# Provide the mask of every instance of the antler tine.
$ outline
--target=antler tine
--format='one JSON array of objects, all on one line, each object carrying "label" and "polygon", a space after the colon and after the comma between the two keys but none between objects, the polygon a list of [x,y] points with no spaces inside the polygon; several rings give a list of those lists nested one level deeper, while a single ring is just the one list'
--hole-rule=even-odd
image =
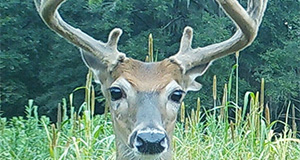
[{"label": "antler tine", "polygon": [[185,28],[182,38],[179,52],[175,55],[169,58],[176,62],[180,65],[184,72],[195,67],[200,65],[207,64],[215,59],[219,58],[243,49],[251,44],[255,38],[257,34],[267,4],[267,0],[248,0],[248,4],[247,11],[241,6],[237,0],[218,0],[218,2],[222,7],[225,12],[235,23],[238,29],[234,35],[229,39],[225,41],[207,46],[202,48],[184,50],[181,48],[187,48],[186,45],[190,46],[192,38],[192,36],[187,34],[187,31],[191,30],[192,31],[190,27]]},{"label": "antler tine", "polygon": [[263,14],[267,6],[267,0],[263,0],[259,1],[255,0],[249,0],[248,2],[248,6],[247,11],[251,17],[257,21],[256,23],[257,23],[259,27],[260,22],[261,24],[262,18],[264,14]]},{"label": "antler tine", "polygon": [[193,34],[193,29],[191,27],[187,26],[188,27],[185,27],[181,40],[179,52],[184,54],[186,52],[192,49],[191,44],[192,44]]},{"label": "antler tine", "polygon": [[119,58],[120,54],[123,58],[125,55],[117,51],[117,45],[119,38],[122,33],[122,30],[117,28],[111,31],[107,44],[97,40],[78,29],[74,28],[63,20],[58,12],[59,6],[66,1],[64,0],[34,0],[37,10],[40,16],[47,26],[60,35],[65,38],[69,41],[85,51],[93,54],[101,59],[105,59],[110,61],[114,61]]},{"label": "antler tine", "polygon": [[107,44],[107,46],[109,46],[115,50],[117,50],[117,46],[119,39],[122,34],[122,30],[120,28],[116,28],[114,29],[110,32]]}]

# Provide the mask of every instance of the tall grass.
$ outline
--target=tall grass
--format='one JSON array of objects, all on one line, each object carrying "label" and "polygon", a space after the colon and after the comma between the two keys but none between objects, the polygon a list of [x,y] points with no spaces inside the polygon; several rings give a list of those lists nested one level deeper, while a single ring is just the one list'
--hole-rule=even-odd
[{"label": "tall grass", "polygon": [[[189,113],[185,113],[184,103],[182,105],[180,121],[176,125],[173,141],[174,155],[174,160],[197,159],[285,159],[289,159],[294,160],[299,159],[300,151],[300,140],[295,137],[295,132],[292,132],[291,127],[287,123],[278,121],[270,122],[268,107],[267,105],[262,110],[262,99],[259,95],[259,93],[247,92],[244,96],[243,110],[228,99],[229,90],[228,85],[225,85],[222,104],[211,110],[205,110],[200,104],[200,97],[195,104],[196,111],[193,110]],[[9,120],[1,116],[0,123],[0,159],[64,159],[114,159],[115,155],[115,148],[113,132],[109,114],[105,115],[93,115],[95,95],[94,90],[89,80],[87,80],[87,85],[80,88],[86,90],[86,97],[85,101],[81,106],[78,112],[74,111],[72,93],[70,96],[70,103],[65,100],[58,106],[58,120],[56,124],[51,124],[48,117],[43,116],[39,116],[37,111],[38,107],[34,105],[33,100],[29,100],[28,105],[26,105],[26,117],[15,117]],[[228,109],[234,107],[238,107],[235,117],[237,117],[235,122],[229,121]],[[283,133],[274,133],[273,129],[274,123],[281,123],[285,124],[285,129]],[[249,108],[249,113],[245,112],[246,108]],[[89,74],[88,79],[92,79]]]},{"label": "tall grass", "polygon": [[[248,159],[295,160],[300,159],[300,140],[296,138],[296,123],[290,126],[286,122],[276,121],[270,122],[269,107],[264,104],[264,80],[262,80],[261,88],[261,92],[248,92],[244,94],[244,103],[240,106],[237,98],[231,102],[231,94],[233,79],[233,75],[238,68],[238,62],[234,66],[230,75],[228,83],[224,85],[223,91],[222,95],[217,95],[217,77],[214,75],[213,92],[214,108],[210,110],[206,110],[200,103],[200,98],[198,98],[194,108],[189,112],[186,111],[184,103],[181,105],[180,120],[177,122],[173,139],[174,160],[195,160],[220,159],[224,160],[233,159],[241,160]],[[51,123],[48,117],[38,115],[37,108],[34,104],[33,100],[29,100],[26,106],[26,117],[15,117],[9,120],[0,116],[0,160],[32,160],[51,159],[55,160],[70,159],[96,159],[105,160],[114,159],[116,154],[112,124],[107,107],[104,115],[94,115],[95,101],[95,93],[93,85],[91,84],[92,76],[90,71],[87,75],[86,85],[75,89],[74,92],[81,89],[85,89],[85,100],[76,112],[73,103],[73,93],[69,95],[69,100],[64,99],[58,106],[57,120],[56,124]],[[273,129],[275,123],[282,123],[286,126],[282,133],[274,133]],[[149,54],[148,61],[153,61],[153,47],[149,46],[150,50]],[[236,79],[236,96],[238,96],[238,79]],[[222,103],[218,105],[217,100],[218,96],[222,98]],[[229,115],[229,110],[233,110],[235,115]],[[295,109],[293,105],[289,104],[288,109]],[[234,122],[229,116],[235,117]]]}]

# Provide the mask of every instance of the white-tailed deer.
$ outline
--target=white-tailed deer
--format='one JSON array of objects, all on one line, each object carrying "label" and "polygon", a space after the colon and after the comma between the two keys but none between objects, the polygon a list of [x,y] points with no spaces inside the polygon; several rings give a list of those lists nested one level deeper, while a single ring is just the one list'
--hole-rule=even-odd
[{"label": "white-tailed deer", "polygon": [[236,25],[237,29],[236,33],[229,39],[225,41],[200,48],[191,48],[193,33],[192,27],[186,27],[184,30],[178,53],[171,57],[159,62],[146,63],[126,57],[124,53],[118,51],[117,46],[119,38],[122,33],[122,29],[113,29],[110,34],[106,43],[96,40],[78,29],[75,29],[63,20],[57,10],[65,0],[34,0],[39,14],[48,27],[75,45],[80,48],[82,57],[86,65],[93,71],[95,81],[101,84],[102,91],[110,106],[114,130],[117,149],[117,160],[152,159],[161,159],[168,160],[172,159],[172,134],[176,120],[178,110],[181,102],[185,95],[189,91],[196,91],[200,89],[201,85],[195,81],[196,77],[201,76],[207,69],[213,60],[243,49],[251,44],[256,36],[267,4],[267,0],[248,0],[248,7],[246,11],[237,0],[218,0],[219,4]]}]

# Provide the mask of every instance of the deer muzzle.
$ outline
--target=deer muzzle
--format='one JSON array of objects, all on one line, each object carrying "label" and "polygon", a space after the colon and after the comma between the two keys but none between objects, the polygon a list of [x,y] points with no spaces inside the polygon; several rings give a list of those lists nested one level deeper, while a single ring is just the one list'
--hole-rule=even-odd
[{"label": "deer muzzle", "polygon": [[166,152],[169,147],[169,139],[166,133],[165,132],[158,129],[152,128],[149,128],[145,129],[136,131],[131,135],[130,140],[130,146],[136,151],[141,154],[147,155],[151,155],[160,154],[164,152]]}]

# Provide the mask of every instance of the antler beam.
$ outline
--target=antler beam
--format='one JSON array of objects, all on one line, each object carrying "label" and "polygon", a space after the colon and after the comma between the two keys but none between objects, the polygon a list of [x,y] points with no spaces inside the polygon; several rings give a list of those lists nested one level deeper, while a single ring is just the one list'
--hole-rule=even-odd
[{"label": "antler beam", "polygon": [[267,0],[248,0],[248,6],[247,11],[239,4],[237,0],[218,0],[219,5],[220,5],[228,16],[233,20],[236,25],[238,30],[236,32],[231,38],[225,41],[218,43],[214,44],[201,48],[192,49],[191,46],[193,34],[193,31],[191,27],[186,27],[183,34],[181,41],[179,52],[175,55],[170,58],[179,64],[182,68],[184,72],[198,66],[209,63],[213,60],[235,52],[243,49],[251,44],[257,35],[258,29],[261,23],[267,3]]},{"label": "antler beam", "polygon": [[78,29],[74,28],[63,20],[58,12],[59,6],[66,0],[34,0],[37,9],[40,16],[47,26],[60,35],[65,38],[70,42],[74,44],[85,51],[91,53],[95,56],[101,59],[109,65],[109,63],[116,63],[116,60],[120,59],[124,59],[125,54],[118,52],[117,48],[117,44],[120,36],[122,34],[122,30],[117,28],[111,31],[107,44],[97,40]]}]

